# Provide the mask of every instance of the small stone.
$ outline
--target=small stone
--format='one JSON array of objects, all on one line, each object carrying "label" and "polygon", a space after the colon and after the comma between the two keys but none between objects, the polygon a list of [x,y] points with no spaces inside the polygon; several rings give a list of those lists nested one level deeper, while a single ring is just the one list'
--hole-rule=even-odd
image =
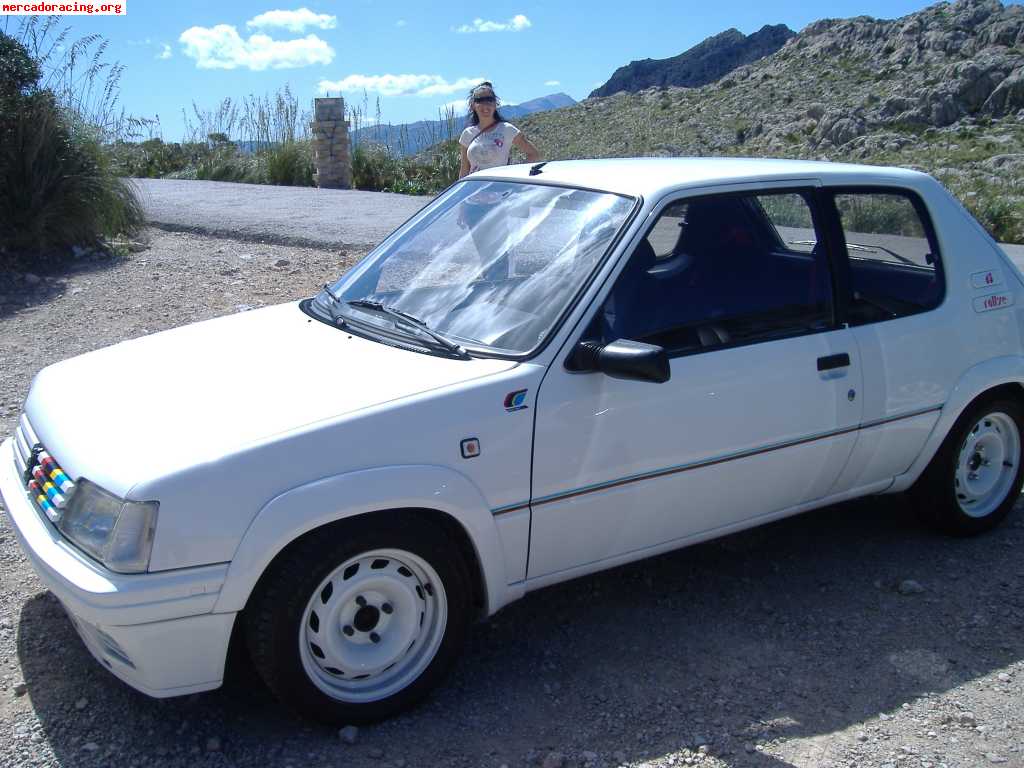
[{"label": "small stone", "polygon": [[280,258],[275,263],[275,267],[285,267],[291,264],[290,260],[284,258]]},{"label": "small stone", "polygon": [[206,752],[219,752],[221,749],[221,742],[219,738],[215,736],[207,738],[206,745]]},{"label": "small stone", "polygon": [[858,731],[855,736],[856,740],[860,742],[866,742],[868,739],[868,735],[863,731]]},{"label": "small stone", "polygon": [[370,749],[368,753],[371,758],[376,759],[380,759],[384,757],[384,752],[381,748],[375,747]]},{"label": "small stone", "polygon": [[26,694],[28,689],[26,683],[19,683],[14,686],[13,690],[15,697],[20,697]]},{"label": "small stone", "polygon": [[38,276],[32,273],[25,273],[23,277],[25,283],[29,285],[37,285],[41,283],[42,279]]},{"label": "small stone", "polygon": [[244,312],[251,311],[254,307],[248,304],[240,304],[235,306],[235,311],[239,313]]},{"label": "small stone", "polygon": [[998,680],[1001,682],[1009,682],[1011,678],[1010,677],[1007,673],[1000,673],[998,676]]},{"label": "small stone", "polygon": [[80,711],[85,709],[88,705],[88,700],[84,697],[78,699],[75,703],[75,709]]},{"label": "small stone", "polygon": [[701,744],[698,748],[698,753],[704,755],[708,754],[709,750],[709,746],[706,744]]},{"label": "small stone", "polygon": [[1007,758],[1004,757],[996,753],[987,753],[986,756],[990,763],[998,764],[1007,762]]},{"label": "small stone", "polygon": [[886,721],[890,720],[892,716],[884,712],[879,714],[879,719],[883,721]]},{"label": "small stone", "polygon": [[358,741],[358,727],[349,725],[351,726],[346,726],[339,730],[339,737],[344,744],[353,745]]},{"label": "small stone", "polygon": [[977,724],[976,718],[972,712],[964,712],[959,715],[958,721],[961,725],[974,728]]},{"label": "small stone", "polygon": [[754,753],[756,750],[754,743],[747,742],[744,746],[745,751],[748,753]]},{"label": "small stone", "polygon": [[898,589],[899,594],[907,596],[922,593],[926,590],[919,582],[910,579],[899,582]]},{"label": "small stone", "polygon": [[99,750],[99,745],[94,742],[88,742],[82,746],[82,750],[90,753],[95,752]]},{"label": "small stone", "polygon": [[598,756],[596,752],[590,751],[584,751],[580,753],[580,756],[585,763],[596,763]]},{"label": "small stone", "polygon": [[556,752],[549,752],[544,759],[542,764],[542,768],[562,768],[565,764],[565,757],[562,753]]}]

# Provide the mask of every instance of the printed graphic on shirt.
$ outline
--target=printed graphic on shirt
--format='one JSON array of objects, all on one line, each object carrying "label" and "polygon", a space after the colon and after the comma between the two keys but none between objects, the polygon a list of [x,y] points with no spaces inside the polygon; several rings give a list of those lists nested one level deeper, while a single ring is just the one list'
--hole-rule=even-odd
[{"label": "printed graphic on shirt", "polygon": [[507,164],[513,140],[520,131],[509,123],[502,123],[487,131],[482,133],[478,127],[472,126],[466,129],[460,138],[460,143],[467,147],[467,153],[472,171],[490,168]]}]

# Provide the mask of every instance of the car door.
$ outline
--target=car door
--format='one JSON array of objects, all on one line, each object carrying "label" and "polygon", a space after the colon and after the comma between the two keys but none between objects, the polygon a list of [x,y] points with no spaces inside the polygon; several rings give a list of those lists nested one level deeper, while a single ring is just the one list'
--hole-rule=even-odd
[{"label": "car door", "polygon": [[850,455],[859,419],[860,366],[851,331],[836,326],[829,262],[820,232],[816,190],[812,186],[676,199],[665,204],[595,307],[577,340],[605,343],[620,338],[663,346],[670,359],[671,379],[659,384],[578,370],[570,347],[552,365],[539,390],[536,412],[529,579],[600,567],[727,531],[827,494]]},{"label": "car door", "polygon": [[862,424],[854,454],[833,490],[839,492],[869,486],[906,472],[921,452],[961,371],[956,362],[1000,353],[983,349],[986,344],[965,331],[958,308],[945,302],[945,277],[938,241],[925,204],[912,190],[890,187],[840,187],[823,189],[824,209],[831,217],[837,230],[835,255],[841,319],[854,335],[865,369]]}]

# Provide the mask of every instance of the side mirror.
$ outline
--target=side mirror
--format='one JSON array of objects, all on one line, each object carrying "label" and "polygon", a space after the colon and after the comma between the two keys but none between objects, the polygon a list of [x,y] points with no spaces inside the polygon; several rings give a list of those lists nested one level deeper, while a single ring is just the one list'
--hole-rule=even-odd
[{"label": "side mirror", "polygon": [[670,366],[668,356],[662,347],[625,339],[619,339],[606,345],[585,341],[578,344],[570,361],[570,368],[579,371],[598,371],[614,378],[662,383],[670,380]]}]

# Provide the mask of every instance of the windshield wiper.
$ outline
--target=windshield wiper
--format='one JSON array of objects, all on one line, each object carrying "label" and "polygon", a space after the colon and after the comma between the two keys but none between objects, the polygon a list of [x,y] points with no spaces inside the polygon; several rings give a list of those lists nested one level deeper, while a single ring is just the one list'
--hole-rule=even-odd
[{"label": "windshield wiper", "polygon": [[450,340],[430,327],[420,319],[399,309],[385,305],[381,302],[367,299],[357,299],[343,302],[350,306],[378,311],[412,325],[416,329],[426,334],[447,351],[462,357],[470,357],[465,349],[460,345]]}]

